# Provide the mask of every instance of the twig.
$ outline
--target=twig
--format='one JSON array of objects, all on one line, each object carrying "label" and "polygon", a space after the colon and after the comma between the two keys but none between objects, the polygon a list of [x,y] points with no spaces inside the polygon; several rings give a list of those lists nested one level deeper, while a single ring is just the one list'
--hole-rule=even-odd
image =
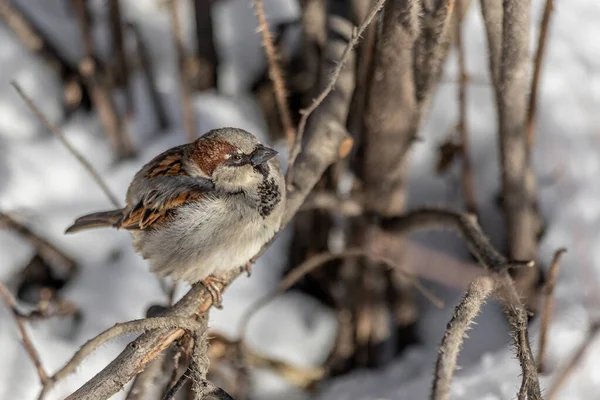
[{"label": "twig", "polygon": [[541,320],[540,336],[537,361],[538,363],[538,372],[542,373],[545,369],[545,361],[547,338],[553,306],[553,293],[560,265],[560,257],[568,250],[561,248],[555,252],[544,290],[544,309],[542,313]]},{"label": "twig", "polygon": [[183,34],[178,11],[178,0],[167,0],[174,44],[176,50],[179,73],[181,96],[182,105],[183,109],[184,123],[188,138],[190,142],[196,139],[197,134],[196,129],[195,113],[193,108],[190,90],[187,80],[186,67],[186,55]]},{"label": "twig", "polygon": [[11,81],[11,84],[17,92],[24,100],[31,110],[35,113],[38,118],[57,138],[78,161],[85,168],[115,207],[120,207],[119,202],[114,194],[110,190],[99,174],[78,150],[75,149],[62,133],[41,111],[33,101],[23,90],[19,84],[15,81]]},{"label": "twig", "polygon": [[585,339],[580,346],[565,368],[556,379],[550,389],[548,390],[547,399],[552,400],[556,399],[558,394],[565,383],[577,368],[577,367],[581,362],[600,332],[600,322],[594,322],[591,327]]},{"label": "twig", "polygon": [[384,229],[396,232],[409,232],[415,230],[426,229],[436,227],[450,227],[459,231],[467,242],[467,245],[473,254],[482,265],[492,271],[501,272],[507,269],[515,267],[525,266],[530,268],[535,266],[534,260],[509,260],[499,252],[492,246],[490,241],[483,232],[477,221],[476,217],[468,214],[440,208],[422,208],[408,212],[402,216],[387,218],[382,220],[382,226]]},{"label": "twig", "polygon": [[37,353],[33,344],[30,339],[22,319],[18,310],[16,302],[4,284],[0,282],[0,295],[13,314],[15,321],[16,322],[21,335],[21,339],[24,347],[35,366],[42,385],[45,386],[50,382],[50,379],[46,373],[41,363],[38,353]]},{"label": "twig", "polygon": [[453,374],[456,368],[457,359],[462,343],[467,331],[480,311],[487,298],[494,291],[494,280],[490,277],[478,277],[471,283],[465,296],[461,302],[456,308],[452,317],[447,326],[438,354],[430,399],[435,400],[447,400],[450,396],[450,383]]},{"label": "twig", "polygon": [[496,281],[498,285],[498,295],[503,300],[505,313],[511,327],[512,336],[516,351],[522,371],[522,383],[518,395],[518,400],[542,400],[540,385],[535,361],[529,341],[527,325],[527,312],[518,294],[512,278],[506,270],[497,274]]},{"label": "twig", "polygon": [[529,102],[526,129],[528,150],[529,153],[533,147],[535,138],[535,123],[537,108],[538,89],[540,78],[542,65],[546,48],[551,16],[554,6],[554,0],[546,0],[543,16],[540,25],[540,31],[534,64],[534,68],[530,92],[529,95]]},{"label": "twig", "polygon": [[456,47],[458,56],[459,76],[458,94],[459,106],[459,112],[458,131],[460,135],[461,146],[460,149],[462,160],[463,174],[462,179],[466,210],[471,213],[477,216],[477,209],[473,177],[473,171],[470,159],[470,148],[468,127],[467,110],[467,85],[469,78],[467,71],[465,56],[466,49],[463,45],[461,18],[463,13],[461,9],[463,2],[459,0],[456,7],[455,18],[455,29]]},{"label": "twig", "polygon": [[502,0],[480,0],[481,9],[486,31],[488,45],[489,65],[491,80],[494,84],[496,99],[496,103],[499,103],[500,87],[500,63],[502,48],[502,25],[503,15]]},{"label": "twig", "polygon": [[[325,99],[334,88],[342,70],[348,61],[354,47],[358,42],[363,33],[383,6],[386,0],[378,0],[358,29],[354,30],[352,36],[340,58],[335,69],[332,74],[327,85],[313,101],[310,106],[300,111],[301,117],[297,130],[294,145],[291,151],[288,166],[290,172],[302,148],[302,142],[304,133],[307,123],[309,117]],[[288,181],[291,178],[288,171]]]},{"label": "twig", "polygon": [[68,274],[74,271],[77,266],[74,260],[66,255],[55,246],[34,232],[24,225],[18,222],[6,214],[0,211],[0,227],[5,226],[15,231],[36,248],[40,256],[53,267],[64,271],[64,274]]},{"label": "twig", "polygon": [[188,369],[185,373],[181,375],[177,381],[167,392],[163,398],[163,400],[174,400],[176,396],[180,389],[184,386],[188,379],[189,373],[190,375],[190,370]]},{"label": "twig", "polygon": [[160,97],[157,85],[157,80],[155,76],[147,46],[138,26],[133,23],[129,23],[128,25],[134,35],[137,49],[137,54],[139,58],[142,70],[145,76],[148,87],[150,100],[152,103],[157,120],[159,129],[164,130],[168,127],[169,123],[166,111]]},{"label": "twig", "polygon": [[439,308],[443,308],[443,302],[421,284],[416,276],[398,267],[396,262],[388,258],[360,248],[351,248],[339,253],[322,252],[311,257],[298,266],[292,269],[280,282],[275,290],[259,299],[249,307],[249,310],[242,320],[240,327],[240,337],[244,337],[250,320],[256,313],[277,296],[282,294],[309,273],[325,265],[329,262],[335,260],[357,257],[367,257],[374,261],[386,264],[391,268],[397,268],[399,272],[409,279],[416,289],[433,304]]},{"label": "twig", "polygon": [[269,76],[273,84],[276,101],[280,116],[281,121],[291,150],[294,144],[295,131],[292,122],[287,101],[287,90],[281,69],[278,63],[276,51],[270,31],[265,17],[262,0],[253,0],[253,4],[255,9],[259,24],[258,29],[262,36],[262,41],[266,54],[269,67]]},{"label": "twig", "polygon": [[127,395],[125,400],[142,400],[147,399],[154,380],[161,372],[166,358],[164,354],[161,354],[154,359],[142,372],[135,377]]},{"label": "twig", "polygon": [[304,211],[318,209],[340,214],[349,217],[353,217],[361,215],[363,211],[363,205],[356,200],[350,198],[348,199],[340,198],[333,193],[323,192],[316,192],[311,194],[302,205],[301,210]]}]

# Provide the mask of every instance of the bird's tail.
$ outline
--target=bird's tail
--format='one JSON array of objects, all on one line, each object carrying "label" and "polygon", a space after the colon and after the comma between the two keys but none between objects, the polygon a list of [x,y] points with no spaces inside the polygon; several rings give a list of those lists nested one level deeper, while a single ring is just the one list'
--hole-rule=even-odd
[{"label": "bird's tail", "polygon": [[102,227],[114,227],[121,221],[123,210],[121,209],[108,211],[98,212],[82,216],[75,221],[64,233],[72,233],[88,229]]}]

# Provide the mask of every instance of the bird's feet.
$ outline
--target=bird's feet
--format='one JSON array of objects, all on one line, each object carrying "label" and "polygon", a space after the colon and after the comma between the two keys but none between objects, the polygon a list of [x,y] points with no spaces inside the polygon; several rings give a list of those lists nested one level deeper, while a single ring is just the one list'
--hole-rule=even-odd
[{"label": "bird's feet", "polygon": [[213,301],[213,305],[217,308],[222,309],[222,293],[220,287],[217,285],[225,285],[226,281],[213,275],[209,275],[209,276],[205,278],[202,282],[205,287],[211,296]]},{"label": "bird's feet", "polygon": [[250,261],[245,265],[245,269],[247,273],[247,277],[250,277],[252,273],[252,262]]}]

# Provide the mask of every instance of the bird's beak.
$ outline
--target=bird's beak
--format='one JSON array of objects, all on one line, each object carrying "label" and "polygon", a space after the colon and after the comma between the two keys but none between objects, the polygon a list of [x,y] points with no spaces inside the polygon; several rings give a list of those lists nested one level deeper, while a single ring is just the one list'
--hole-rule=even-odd
[{"label": "bird's beak", "polygon": [[255,151],[251,154],[250,161],[253,166],[258,166],[266,162],[277,155],[279,153],[275,150],[262,145],[258,145]]}]

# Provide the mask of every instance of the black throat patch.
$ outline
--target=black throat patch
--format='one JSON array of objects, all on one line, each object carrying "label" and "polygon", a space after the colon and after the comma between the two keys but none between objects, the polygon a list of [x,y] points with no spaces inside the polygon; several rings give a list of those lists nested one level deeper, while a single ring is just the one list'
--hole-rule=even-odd
[{"label": "black throat patch", "polygon": [[264,218],[268,217],[272,212],[277,205],[281,200],[282,195],[279,187],[273,177],[265,176],[261,183],[258,187],[259,203],[259,214]]}]

